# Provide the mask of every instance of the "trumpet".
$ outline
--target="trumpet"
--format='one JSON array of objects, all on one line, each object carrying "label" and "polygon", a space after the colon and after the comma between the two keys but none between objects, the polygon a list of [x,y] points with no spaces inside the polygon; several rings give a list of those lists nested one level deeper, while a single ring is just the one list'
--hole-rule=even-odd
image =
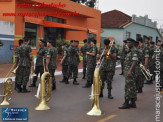
[{"label": "trumpet", "polygon": [[146,80],[150,81],[152,78],[151,79],[152,75],[151,73],[150,75],[150,71],[148,69],[146,70],[142,63],[139,64],[141,71],[145,77],[146,79]]},{"label": "trumpet", "polygon": [[110,59],[110,56],[109,56],[111,52],[112,46],[113,48],[114,41],[114,39],[111,43],[110,45],[109,43],[110,47],[105,57],[105,59]]},{"label": "trumpet", "polygon": [[12,71],[13,75],[14,73],[15,75],[18,68],[18,66]]}]

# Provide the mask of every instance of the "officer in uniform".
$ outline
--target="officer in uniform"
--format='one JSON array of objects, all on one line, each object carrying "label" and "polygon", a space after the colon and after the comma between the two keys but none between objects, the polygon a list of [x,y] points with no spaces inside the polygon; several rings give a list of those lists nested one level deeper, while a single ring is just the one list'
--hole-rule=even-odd
[{"label": "officer in uniform", "polygon": [[[126,57],[124,64],[125,70],[124,68],[125,84],[125,100],[124,104],[119,107],[119,109],[127,109],[131,107],[134,108],[136,108],[136,102],[135,104],[136,96],[136,86],[134,78],[135,77],[134,73],[134,69],[136,65],[138,59],[136,51],[134,47],[133,48],[134,44],[135,40],[134,40],[130,38],[127,39],[127,44],[129,48],[129,51]],[[129,104],[129,101],[131,101],[131,104]]]},{"label": "officer in uniform", "polygon": [[101,90],[100,97],[103,97],[103,91],[105,84],[105,80],[107,84],[108,93],[108,97],[109,99],[113,99],[112,95],[111,94],[112,84],[112,80],[114,73],[116,58],[116,50],[113,46],[110,52],[109,58],[108,59],[104,58],[106,57],[111,45],[109,46],[110,41],[109,39],[105,39],[104,42],[105,51],[104,51],[102,60],[100,70],[100,77],[102,81],[102,85]]},{"label": "officer in uniform", "polygon": [[86,39],[82,41],[84,42],[84,44],[81,48],[81,52],[83,57],[83,79],[87,78],[86,77],[85,78],[86,74],[87,60],[87,58],[86,53],[88,49],[89,44],[88,46],[87,39]]},{"label": "officer in uniform", "polygon": [[66,79],[66,75],[68,70],[68,50],[66,46],[68,45],[64,44],[62,45],[63,55],[63,59],[62,57],[61,61],[62,68],[63,80],[59,82],[64,83]]},{"label": "officer in uniform", "polygon": [[120,59],[121,63],[122,73],[119,75],[123,75],[124,64],[126,52],[125,53],[126,45],[126,40],[124,40],[123,43],[123,49],[122,50]]},{"label": "officer in uniform", "polygon": [[[36,64],[35,69],[36,76],[33,77],[33,83],[28,87],[36,87],[37,78],[39,73],[40,73],[40,79],[41,77],[44,72],[45,61],[47,50],[46,45],[46,41],[42,40],[40,40],[39,43],[39,48],[37,54]],[[44,63],[43,65],[43,61],[44,59]]]},{"label": "officer in uniform", "polygon": [[77,69],[76,67],[75,71],[77,74],[77,79],[78,77],[78,68],[80,63],[80,59],[79,54],[80,53],[79,50],[80,50],[79,47],[79,41],[77,40],[75,40],[75,49],[77,53],[77,56],[76,54],[78,64]]},{"label": "officer in uniform", "polygon": [[[17,82],[17,88],[18,90],[16,91],[24,93],[31,92],[27,90],[26,87],[29,80],[31,66],[32,56],[32,52],[31,47],[27,44],[29,44],[29,40],[26,38],[24,38],[24,43],[21,47],[20,45],[20,49],[18,54],[19,56],[18,71],[20,71],[19,76]],[[22,87],[23,85],[23,89]]]},{"label": "officer in uniform", "polygon": [[148,66],[148,68],[151,74],[153,74],[153,79],[152,77],[150,81],[147,82],[150,84],[152,84],[154,79],[155,63],[155,62],[152,58],[154,54],[155,49],[154,46],[155,43],[154,42],[150,42],[149,53]]},{"label": "officer in uniform", "polygon": [[56,48],[54,46],[54,41],[52,40],[48,40],[47,44],[48,50],[47,51],[46,66],[46,70],[49,71],[50,74],[52,78],[52,84],[53,82],[52,90],[55,90],[56,88],[56,82],[54,74],[55,74],[55,71],[57,67],[57,60],[58,52]]},{"label": "officer in uniform", "polygon": [[115,74],[116,64],[118,54],[118,50],[116,46],[115,45],[115,40],[113,43],[113,47],[111,47],[115,50],[116,54],[116,59],[114,61],[114,66],[113,70],[112,81]]},{"label": "officer in uniform", "polygon": [[96,45],[96,40],[94,39],[90,41],[91,48],[90,49],[87,53],[86,51],[87,57],[87,81],[85,85],[84,87],[83,85],[83,88],[87,88],[91,86],[93,82],[94,72],[96,65],[96,60],[97,50],[98,52]]},{"label": "officer in uniform", "polygon": [[[143,44],[143,40],[141,37],[136,40],[139,41],[139,48],[141,52],[143,55],[142,56],[142,60],[139,62],[142,63],[144,66],[146,70],[147,68],[148,61],[149,55],[149,51],[148,47]],[[143,88],[144,84],[143,86],[144,82],[144,76],[141,72],[141,76],[139,80],[141,81],[139,82],[141,82],[139,87]],[[145,84],[147,83],[149,82],[145,82]]]},{"label": "officer in uniform", "polygon": [[77,71],[76,71],[78,68],[78,60],[77,55],[78,57],[78,52],[76,50],[75,44],[75,40],[71,40],[70,44],[71,42],[71,44],[68,49],[68,69],[65,82],[67,84],[69,84],[69,81],[68,81],[72,73],[73,73],[73,80],[74,78],[73,84],[75,85],[79,85],[79,84],[76,79],[77,77]]},{"label": "officer in uniform", "polygon": [[[20,46],[16,47],[15,52],[15,64],[14,69],[18,66],[19,60],[19,52],[20,48],[22,45],[23,44],[23,40],[21,38],[19,41],[19,45]],[[15,84],[15,90],[18,91],[17,86],[17,82],[20,71],[17,69],[16,71]]]}]

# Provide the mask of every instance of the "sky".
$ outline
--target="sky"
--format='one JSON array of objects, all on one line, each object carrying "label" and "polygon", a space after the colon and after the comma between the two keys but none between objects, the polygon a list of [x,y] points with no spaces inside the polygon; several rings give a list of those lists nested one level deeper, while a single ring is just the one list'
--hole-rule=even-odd
[{"label": "sky", "polygon": [[117,10],[122,11],[122,12],[127,14],[131,16],[134,14],[137,16],[143,16],[148,15],[149,19],[152,19],[152,21],[157,21],[158,25],[158,28],[163,28],[163,0],[99,0],[99,8],[102,12],[102,13],[116,9]]}]

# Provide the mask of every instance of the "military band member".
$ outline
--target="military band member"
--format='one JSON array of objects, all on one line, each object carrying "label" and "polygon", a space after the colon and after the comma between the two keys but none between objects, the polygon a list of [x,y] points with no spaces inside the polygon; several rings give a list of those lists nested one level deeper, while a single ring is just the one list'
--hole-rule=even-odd
[{"label": "military band member", "polygon": [[87,78],[86,77],[86,72],[87,62],[87,58],[86,53],[88,50],[88,45],[89,47],[88,42],[86,38],[84,41],[83,39],[84,44],[81,48],[81,52],[83,57],[83,79]]},{"label": "military band member", "polygon": [[126,49],[126,45],[127,41],[125,39],[123,42],[123,49],[122,50],[120,59],[121,63],[122,73],[119,75],[123,75],[124,63],[125,58],[126,54],[125,49]]},{"label": "military band member", "polygon": [[[141,37],[136,40],[139,41],[139,48],[141,52],[143,55],[142,56],[142,60],[139,62],[142,63],[144,66],[146,70],[147,68],[148,61],[149,55],[149,48],[143,44],[143,40]],[[145,79],[143,73],[142,75],[139,80],[140,80],[141,84],[141,86],[139,86],[143,88],[144,85],[143,84]],[[147,83],[149,82],[144,82]]]},{"label": "military band member", "polygon": [[82,87],[85,88],[91,87],[91,86],[93,82],[94,71],[96,66],[96,60],[97,50],[98,52],[96,45],[96,40],[94,39],[90,41],[91,48],[90,49],[87,53],[86,51],[87,57],[87,81],[85,85],[85,86]]},{"label": "military band member", "polygon": [[68,45],[64,44],[62,45],[63,55],[63,56],[61,60],[62,70],[63,78],[61,82],[60,80],[61,83],[65,82],[66,78],[66,76],[68,69],[68,50],[66,46]]},{"label": "military band member", "polygon": [[[19,52],[20,48],[23,44],[23,40],[21,38],[19,41],[19,45],[15,50],[15,64],[14,69],[18,66],[19,60]],[[16,72],[15,83],[15,90],[17,90],[18,92],[17,86],[17,82],[19,75],[20,72],[17,68]]]},{"label": "military band member", "polygon": [[[134,69],[136,65],[138,59],[137,54],[135,48],[133,48],[135,40],[134,40],[130,38],[128,39],[127,40],[127,46],[129,47],[129,51],[126,57],[124,65],[125,69],[124,68],[125,84],[125,100],[124,104],[119,107],[119,109],[127,109],[131,107],[134,108],[136,108],[136,102],[135,104],[136,96],[136,86],[135,82]],[[129,104],[129,101],[131,101],[131,104]]]},{"label": "military band member", "polygon": [[[20,48],[18,55],[19,55],[18,71],[20,71],[17,83],[17,88],[19,93],[20,92],[24,93],[31,92],[27,90],[26,87],[29,80],[31,66],[32,58],[32,52],[31,47],[27,44],[29,44],[29,40],[26,38],[24,38],[24,43]],[[22,87],[23,85],[23,89]]]},{"label": "military band member", "polygon": [[56,89],[56,85],[55,74],[54,76],[55,72],[55,71],[57,67],[57,60],[58,52],[56,48],[54,46],[54,41],[52,40],[48,40],[47,44],[48,50],[47,51],[46,66],[46,70],[49,71],[50,74],[52,78],[52,82],[53,86],[52,84],[52,90],[55,90]]},{"label": "military band member", "polygon": [[109,45],[110,41],[109,39],[105,39],[104,42],[105,51],[104,51],[102,60],[100,70],[100,77],[102,81],[102,85],[101,90],[100,97],[103,97],[103,90],[105,85],[105,81],[107,84],[108,94],[108,98],[110,99],[114,99],[113,98],[111,94],[112,84],[112,80],[114,73],[116,58],[116,50],[113,46],[112,48],[108,59],[106,58],[104,57],[106,57],[108,52],[111,47]]},{"label": "military band member", "polygon": [[118,54],[118,50],[116,46],[115,45],[115,40],[113,43],[113,47],[111,47],[115,50],[116,54],[116,59],[114,61],[114,66],[113,71],[114,69],[112,76],[112,81],[115,74],[116,64]]},{"label": "military band member", "polygon": [[76,79],[77,79],[77,74],[76,70],[78,67],[78,56],[77,58],[78,54],[75,47],[75,40],[71,40],[70,45],[68,49],[68,69],[66,77],[66,79],[65,83],[68,84],[69,84],[69,79],[72,73],[73,73],[73,80],[74,78],[73,84],[75,85],[79,85],[79,84]]},{"label": "military band member", "polygon": [[[37,54],[36,64],[35,67],[35,72],[36,76],[33,77],[33,83],[28,87],[36,87],[37,78],[39,73],[40,73],[40,79],[41,77],[44,72],[45,61],[47,50],[46,45],[46,41],[42,40],[40,40],[39,43],[39,48]],[[43,61],[44,59],[44,63],[43,65]]]}]

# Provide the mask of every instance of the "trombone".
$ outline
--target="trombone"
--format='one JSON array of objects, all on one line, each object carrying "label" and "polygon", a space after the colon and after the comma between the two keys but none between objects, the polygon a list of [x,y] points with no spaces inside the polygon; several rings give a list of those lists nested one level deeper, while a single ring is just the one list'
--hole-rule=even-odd
[{"label": "trombone", "polygon": [[11,73],[14,73],[10,71],[14,70],[13,69],[15,65],[15,63],[11,68],[7,74],[4,79],[4,94],[2,95],[0,95],[1,96],[3,97],[2,103],[0,105],[10,105],[9,100],[11,100],[12,93],[13,89],[13,83],[11,78],[9,77],[11,77]]},{"label": "trombone", "polygon": [[153,74],[150,74],[150,72],[147,68],[147,71],[141,62],[139,65],[142,73],[143,73],[143,74],[147,81],[149,81],[153,78],[151,78]]}]

